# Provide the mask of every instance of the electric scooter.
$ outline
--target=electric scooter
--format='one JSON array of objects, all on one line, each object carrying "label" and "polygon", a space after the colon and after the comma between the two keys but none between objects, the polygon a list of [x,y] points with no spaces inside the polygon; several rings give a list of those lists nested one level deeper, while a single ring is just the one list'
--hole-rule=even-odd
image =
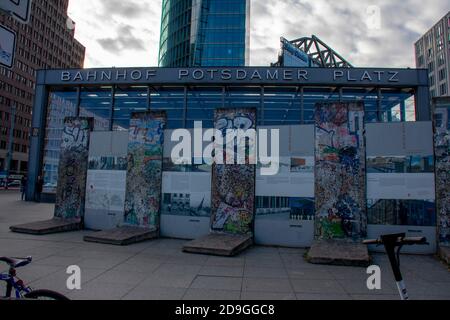
[{"label": "electric scooter", "polygon": [[362,243],[369,245],[384,245],[387,254],[389,258],[390,262],[395,278],[401,299],[402,300],[409,300],[409,296],[400,268],[400,253],[402,248],[407,245],[428,245],[426,237],[414,237],[408,238],[405,233],[398,234],[384,235],[376,240],[367,240]]}]

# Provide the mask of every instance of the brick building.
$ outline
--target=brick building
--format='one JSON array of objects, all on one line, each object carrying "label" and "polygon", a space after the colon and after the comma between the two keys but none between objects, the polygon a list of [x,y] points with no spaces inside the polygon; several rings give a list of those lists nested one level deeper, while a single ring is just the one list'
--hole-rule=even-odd
[{"label": "brick building", "polygon": [[55,68],[83,68],[85,53],[85,48],[74,37],[75,28],[67,13],[69,0],[33,0],[32,5],[31,19],[28,25],[22,24],[3,14],[0,14],[0,23],[16,32],[17,36],[15,61],[12,70],[0,66],[0,172],[4,170],[8,152],[12,117],[14,113],[13,106],[15,106],[15,122],[12,134],[13,138],[12,153],[10,168],[10,173],[14,175],[25,174],[27,170],[32,108],[35,88],[36,70]]}]

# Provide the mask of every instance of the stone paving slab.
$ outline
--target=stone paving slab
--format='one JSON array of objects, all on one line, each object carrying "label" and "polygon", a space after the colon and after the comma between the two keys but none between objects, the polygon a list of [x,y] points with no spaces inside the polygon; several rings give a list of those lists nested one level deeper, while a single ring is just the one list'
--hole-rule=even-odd
[{"label": "stone paving slab", "polygon": [[122,246],[124,246],[154,239],[158,238],[158,232],[157,228],[151,228],[147,229],[134,227],[124,227],[126,226],[104,231],[93,233],[92,235],[84,236],[84,241],[89,242]]},{"label": "stone paving slab", "polygon": [[370,263],[370,258],[367,246],[359,243],[337,240],[321,240],[319,241],[315,241],[312,246],[307,255],[307,260],[313,264],[324,264],[342,266],[356,266],[367,267]]},{"label": "stone paving slab", "polygon": [[54,219],[23,224],[21,225],[11,226],[10,229],[13,232],[34,235],[46,235],[80,230],[82,230],[82,224],[79,219],[68,219],[52,218]]},{"label": "stone paving slab", "polygon": [[211,234],[209,235],[189,242],[184,245],[183,250],[184,252],[202,254],[221,256],[235,256],[239,254],[248,248],[253,244],[253,240],[252,236],[248,236],[223,234]]},{"label": "stone paving slab", "polygon": [[[51,205],[19,202],[19,194],[4,194],[0,194],[0,255],[17,256],[33,255],[33,263],[18,270],[18,276],[34,288],[51,289],[67,294],[71,299],[156,300],[180,300],[185,299],[204,300],[208,299],[221,301],[229,299],[256,300],[399,300],[388,259],[385,254],[374,254],[372,263],[380,266],[382,273],[382,291],[369,291],[366,286],[367,276],[365,268],[309,264],[304,258],[306,250],[252,246],[236,257],[193,255],[182,251],[186,241],[171,239],[158,239],[123,247],[84,242],[82,238],[93,234],[87,231],[78,231],[45,236],[25,235],[10,232],[9,225],[47,218],[54,211]],[[424,256],[402,255],[402,270],[412,300],[450,300],[450,271],[436,256]],[[78,265],[81,269],[81,290],[67,290],[66,283],[68,276],[66,272],[69,265]],[[0,273],[8,270],[7,266],[0,264]],[[0,282],[0,294],[5,288]]]}]

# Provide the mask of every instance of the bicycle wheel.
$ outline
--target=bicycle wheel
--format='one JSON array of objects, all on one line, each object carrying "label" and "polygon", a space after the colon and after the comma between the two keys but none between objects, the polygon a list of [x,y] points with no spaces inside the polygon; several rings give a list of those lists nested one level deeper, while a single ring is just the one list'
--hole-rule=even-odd
[{"label": "bicycle wheel", "polygon": [[59,293],[49,290],[35,290],[26,295],[25,296],[26,299],[43,300],[48,300],[65,301],[69,301],[70,299]]}]

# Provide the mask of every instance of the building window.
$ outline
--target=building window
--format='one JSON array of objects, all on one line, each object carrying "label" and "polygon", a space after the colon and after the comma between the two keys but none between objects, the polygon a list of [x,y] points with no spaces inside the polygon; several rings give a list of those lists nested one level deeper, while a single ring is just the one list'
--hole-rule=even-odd
[{"label": "building window", "polygon": [[443,96],[447,95],[447,84],[445,83],[443,84],[441,84],[440,89],[440,95]]}]

